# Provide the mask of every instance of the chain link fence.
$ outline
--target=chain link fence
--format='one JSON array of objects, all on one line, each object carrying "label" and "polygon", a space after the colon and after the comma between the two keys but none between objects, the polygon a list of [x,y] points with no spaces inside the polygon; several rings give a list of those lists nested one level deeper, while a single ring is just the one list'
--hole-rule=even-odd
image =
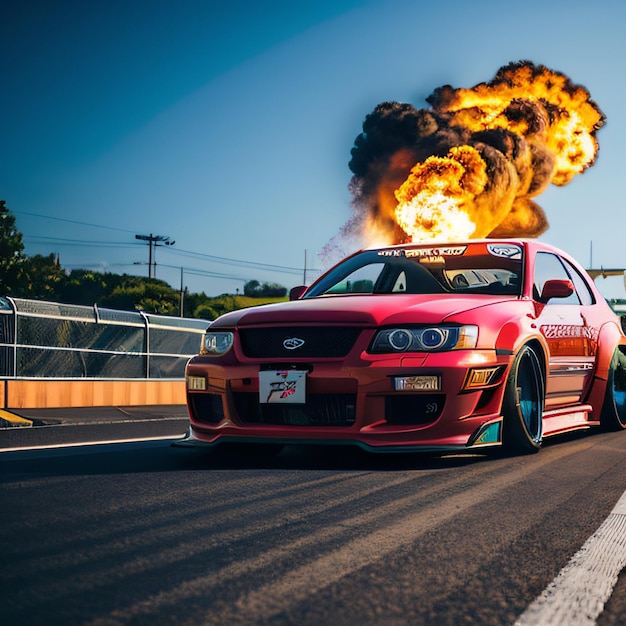
[{"label": "chain link fence", "polygon": [[210,323],[203,320],[155,315],[138,311],[122,311],[88,306],[72,305],[5,297],[0,297],[0,378],[111,379],[183,379],[186,361],[199,351],[202,335]]}]

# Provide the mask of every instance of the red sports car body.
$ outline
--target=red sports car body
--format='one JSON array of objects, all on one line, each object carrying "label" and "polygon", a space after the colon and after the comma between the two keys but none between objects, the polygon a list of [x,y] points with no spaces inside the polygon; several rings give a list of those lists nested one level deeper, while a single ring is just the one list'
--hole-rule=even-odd
[{"label": "red sports car body", "polygon": [[617,318],[584,270],[564,252],[533,240],[475,240],[461,243],[393,246],[361,251],[343,260],[308,287],[292,289],[291,301],[230,312],[214,321],[205,334],[201,353],[189,361],[186,374],[190,429],[180,445],[217,444],[224,442],[356,444],[370,451],[448,451],[501,445],[513,453],[538,451],[545,436],[588,427],[626,428],[626,339]]}]

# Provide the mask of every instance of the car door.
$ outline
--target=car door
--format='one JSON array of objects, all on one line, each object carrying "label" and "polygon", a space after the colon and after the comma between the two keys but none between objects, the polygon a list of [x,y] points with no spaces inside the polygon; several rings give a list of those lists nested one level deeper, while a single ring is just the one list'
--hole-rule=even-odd
[{"label": "car door", "polygon": [[[578,403],[590,380],[595,360],[595,345],[592,331],[587,322],[587,318],[583,313],[589,293],[578,294],[581,284],[575,276],[569,274],[564,261],[558,255],[546,252],[538,252],[535,260],[533,297],[536,301],[537,324],[548,345],[549,353],[549,370],[546,382],[546,409]],[[566,297],[553,297],[546,301],[540,297],[548,280],[570,281],[574,291]]]}]

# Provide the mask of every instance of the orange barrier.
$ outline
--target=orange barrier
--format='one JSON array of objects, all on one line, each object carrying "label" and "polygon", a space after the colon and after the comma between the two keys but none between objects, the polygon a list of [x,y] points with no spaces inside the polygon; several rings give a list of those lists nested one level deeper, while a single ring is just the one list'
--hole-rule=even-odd
[{"label": "orange barrier", "polygon": [[123,380],[119,381],[91,379],[87,380],[37,380],[3,379],[0,385],[0,407],[6,409],[48,408],[114,406],[170,405],[186,403],[184,380]]}]

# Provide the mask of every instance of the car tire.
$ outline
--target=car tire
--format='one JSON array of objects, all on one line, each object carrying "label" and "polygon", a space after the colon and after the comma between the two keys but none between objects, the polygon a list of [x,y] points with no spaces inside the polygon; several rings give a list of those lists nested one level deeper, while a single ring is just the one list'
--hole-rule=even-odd
[{"label": "car tire", "polygon": [[542,443],[542,417],[545,400],[545,383],[542,365],[537,352],[530,345],[525,345],[520,349],[512,365],[507,379],[502,408],[503,420],[503,447],[506,453],[517,454],[524,454],[537,452],[540,448]]},{"label": "car tire", "polygon": [[603,429],[613,431],[626,429],[626,346],[617,346],[612,357],[609,368],[606,391],[600,419]]}]

